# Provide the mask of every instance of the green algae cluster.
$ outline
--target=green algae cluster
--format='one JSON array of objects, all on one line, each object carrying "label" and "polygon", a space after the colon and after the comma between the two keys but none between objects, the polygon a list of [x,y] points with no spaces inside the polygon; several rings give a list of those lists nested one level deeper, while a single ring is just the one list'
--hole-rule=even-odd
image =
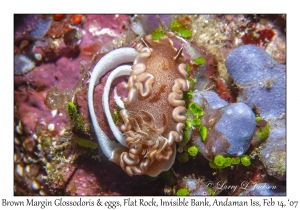
[{"label": "green algae cluster", "polygon": [[123,124],[123,120],[121,115],[120,113],[121,109],[120,107],[116,105],[111,111],[111,115],[113,120],[116,125],[118,125]]},{"label": "green algae cluster", "polygon": [[194,145],[188,148],[188,152],[190,155],[194,157],[195,156],[198,154],[198,148]]},{"label": "green algae cluster", "polygon": [[[182,26],[182,24],[177,21],[173,21],[171,24],[170,29],[171,27],[171,31],[175,32],[175,35],[178,36],[185,38],[191,38],[193,34],[192,35],[192,31]],[[160,28],[155,28],[152,33],[152,40],[157,40],[161,37],[165,36],[166,34],[166,33],[163,28],[159,27]]]},{"label": "green algae cluster", "polygon": [[188,196],[189,194],[189,192],[187,188],[182,188],[178,190],[176,194],[178,196]]},{"label": "green algae cluster", "polygon": [[206,59],[202,57],[198,57],[198,59],[197,57],[194,63],[194,64],[199,65],[204,65],[206,63]]},{"label": "green algae cluster", "polygon": [[[187,119],[185,123],[185,127],[183,131],[182,142],[185,143],[189,140],[191,134],[191,130],[196,129],[198,129],[198,131],[202,141],[205,142],[207,138],[208,134],[208,130],[206,126],[202,125],[201,124],[201,118],[204,114],[204,110],[198,104],[194,102],[190,102],[187,106],[187,110],[186,115],[185,115]],[[186,102],[193,96],[193,92],[190,90],[189,92],[185,92],[183,98]]]},{"label": "green algae cluster", "polygon": [[239,164],[241,160],[240,161],[240,157],[236,157],[232,158],[232,164],[237,165]]},{"label": "green algae cluster", "polygon": [[[207,126],[201,125],[201,121],[200,117],[204,115],[204,111],[197,103],[193,102],[190,102],[188,106],[188,112],[191,113],[187,116],[188,120],[187,119],[185,126],[186,124],[185,130],[189,130],[189,129],[198,127],[198,130],[202,141],[205,142],[208,134]],[[183,139],[186,140],[186,134],[184,134]]]},{"label": "green algae cluster", "polygon": [[68,111],[70,118],[71,116],[73,128],[78,131],[87,132],[89,129],[89,125],[87,125],[84,121],[82,117],[79,113],[77,108],[73,102],[69,102],[68,105]]},{"label": "green algae cluster", "polygon": [[192,90],[193,89],[195,84],[195,80],[191,79],[193,78],[188,77],[187,80],[190,82],[191,86]]},{"label": "green algae cluster", "polygon": [[241,163],[245,166],[249,166],[251,164],[250,157],[248,156],[242,156],[241,159]]},{"label": "green algae cluster", "polygon": [[81,138],[80,137],[77,141],[77,144],[80,146],[92,149],[94,149],[98,148],[98,144],[92,141]]},{"label": "green algae cluster", "polygon": [[266,121],[261,118],[263,117],[258,117],[260,116],[256,117],[256,122],[259,126],[258,134],[257,134],[259,138],[259,139],[264,140],[268,138],[270,133],[270,127],[269,123],[268,125]]},{"label": "green algae cluster", "polygon": [[161,37],[165,36],[165,33],[163,29],[161,28],[156,28],[152,33],[152,40],[157,40]]},{"label": "green algae cluster", "polygon": [[251,164],[250,157],[246,155],[245,155],[241,157],[224,157],[224,156],[220,154],[215,156],[213,161],[209,162],[210,167],[216,169],[220,169],[232,166],[233,165],[237,165],[241,163],[241,164],[245,166],[249,166]]},{"label": "green algae cluster", "polygon": [[192,31],[182,26],[182,24],[177,21],[173,21],[171,24],[171,31],[175,32],[177,36],[178,36],[186,38],[191,38],[193,34],[192,35]]},{"label": "green algae cluster", "polygon": [[184,151],[183,152],[178,154],[177,156],[177,160],[181,163],[185,163],[189,161],[190,156],[193,157],[194,157],[198,154],[199,150],[197,147],[198,146],[192,145],[185,145],[183,148]]},{"label": "green algae cluster", "polygon": [[211,188],[207,188],[208,193],[212,196],[215,196],[216,195],[213,189]]},{"label": "green algae cluster", "polygon": [[182,29],[182,25],[177,21],[173,21],[171,24],[171,30],[174,31],[178,31],[181,27]]},{"label": "green algae cluster", "polygon": [[190,64],[187,64],[186,68],[186,72],[189,73],[190,73],[191,69],[191,68]]},{"label": "green algae cluster", "polygon": [[180,163],[184,163],[188,162],[189,158],[189,156],[188,152],[185,152],[181,153],[177,155],[177,159]]},{"label": "green algae cluster", "polygon": [[192,102],[188,105],[188,109],[191,111],[192,111],[195,116],[203,116],[204,112],[204,111],[197,103],[193,102]]},{"label": "green algae cluster", "polygon": [[192,125],[195,126],[200,126],[201,124],[201,120],[198,118],[193,118],[191,122]]},{"label": "green algae cluster", "polygon": [[[182,143],[186,143],[189,139],[191,134],[191,130],[195,128],[195,127],[199,127],[201,124],[200,115],[201,117],[204,113],[203,109],[197,104],[193,102],[192,103],[188,103],[189,100],[193,97],[193,93],[194,93],[192,89],[194,88],[195,81],[190,77],[187,78],[191,85],[191,89],[187,91],[183,92],[183,99],[186,103],[188,109],[186,115],[187,119],[185,123],[185,127],[183,130]],[[190,73],[191,68],[189,63],[187,63],[186,68],[186,72],[189,73]],[[175,25],[177,26],[181,26],[176,23]]]},{"label": "green algae cluster", "polygon": [[218,155],[214,157],[214,161],[215,165],[220,166],[218,167],[224,166],[222,165],[226,162],[226,158],[222,155]]},{"label": "green algae cluster", "polygon": [[188,141],[190,136],[189,133],[188,129],[185,128],[183,131],[182,142],[185,143]]},{"label": "green algae cluster", "polygon": [[187,101],[188,100],[192,98],[194,92],[191,90],[187,91],[184,91],[183,94],[183,100]]},{"label": "green algae cluster", "polygon": [[208,131],[207,132],[207,127],[205,126],[200,126],[199,129],[199,131],[201,138],[202,141],[205,142],[207,137]]},{"label": "green algae cluster", "polygon": [[258,135],[259,138],[263,140],[264,140],[268,138],[270,133],[270,125],[266,125],[266,126],[259,128]]}]

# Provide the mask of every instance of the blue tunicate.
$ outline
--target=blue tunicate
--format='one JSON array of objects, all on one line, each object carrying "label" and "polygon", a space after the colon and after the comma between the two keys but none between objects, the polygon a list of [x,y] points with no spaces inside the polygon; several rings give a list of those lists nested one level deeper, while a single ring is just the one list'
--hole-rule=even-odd
[{"label": "blue tunicate", "polygon": [[230,146],[226,152],[230,155],[239,156],[245,153],[249,147],[256,125],[255,119],[255,115],[249,107],[243,103],[235,103],[223,108],[224,113],[219,121],[215,126],[216,130],[222,133],[230,144]]},{"label": "blue tunicate", "polygon": [[192,102],[195,102],[201,106],[204,106],[205,101],[207,102],[210,108],[215,109],[221,108],[227,105],[228,103],[224,100],[219,97],[215,92],[209,91],[205,91],[203,92],[198,92],[194,93],[192,100]]},{"label": "blue tunicate", "polygon": [[193,133],[193,142],[198,148],[200,153],[209,160],[212,160],[213,156],[220,154],[225,154],[233,156],[239,156],[244,154],[248,149],[256,127],[255,116],[251,109],[245,104],[240,102],[238,103],[229,104],[218,96],[215,92],[207,91],[194,93],[191,101],[196,103],[203,108],[205,113],[201,119],[202,125],[206,126],[208,131],[206,142],[203,142],[198,134]]},{"label": "blue tunicate", "polygon": [[50,27],[50,26],[52,22],[51,20],[44,20],[40,18],[39,18],[37,23],[34,28],[30,33],[35,39],[41,39],[46,33]]},{"label": "blue tunicate", "polygon": [[245,103],[252,108],[258,108],[261,116],[266,120],[277,117],[286,112],[286,66],[280,64],[267,53],[263,50],[253,45],[244,45],[232,51],[228,56],[225,63],[229,74],[233,78],[235,83],[240,87],[240,94],[238,100]]},{"label": "blue tunicate", "polygon": [[257,108],[261,117],[269,123],[270,127],[270,133],[268,138],[261,144],[261,155],[260,159],[266,168],[269,175],[281,180],[286,180],[286,127],[285,123],[286,103],[286,66],[280,64],[276,61],[267,53],[258,47],[251,45],[244,45],[232,51],[228,56],[226,60],[226,65],[228,72],[240,89],[238,100],[243,102],[252,108]]}]

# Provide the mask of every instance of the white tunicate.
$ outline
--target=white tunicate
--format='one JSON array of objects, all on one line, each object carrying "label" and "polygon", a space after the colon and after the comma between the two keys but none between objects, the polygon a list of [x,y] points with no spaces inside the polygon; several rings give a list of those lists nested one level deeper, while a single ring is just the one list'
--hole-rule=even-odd
[{"label": "white tunicate", "polygon": [[26,56],[22,54],[16,54],[14,57],[14,74],[18,75],[22,75],[30,71],[35,67],[35,63],[32,61]]},{"label": "white tunicate", "polygon": [[53,124],[49,124],[48,126],[48,130],[53,131],[55,129],[55,125]]},{"label": "white tunicate", "polygon": [[42,59],[42,55],[38,53],[37,53],[35,54],[34,55],[35,59],[39,61]]},{"label": "white tunicate", "polygon": [[134,22],[131,24],[131,28],[137,35],[141,36],[145,34],[146,34],[140,21],[136,21],[138,22]]},{"label": "white tunicate", "polygon": [[53,110],[51,112],[52,117],[55,117],[57,113],[57,109]]}]

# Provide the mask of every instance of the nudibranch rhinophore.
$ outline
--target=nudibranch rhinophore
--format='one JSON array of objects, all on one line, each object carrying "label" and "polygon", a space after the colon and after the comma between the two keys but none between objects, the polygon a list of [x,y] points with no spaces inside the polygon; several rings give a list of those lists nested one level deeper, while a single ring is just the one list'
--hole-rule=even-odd
[{"label": "nudibranch rhinophore", "polygon": [[[129,176],[136,175],[146,174],[150,176],[156,176],[163,171],[169,170],[175,159],[176,147],[175,142],[180,142],[182,139],[182,134],[186,119],[185,114],[186,113],[185,102],[183,99],[183,92],[190,90],[190,85],[187,79],[186,64],[187,60],[182,53],[183,48],[175,49],[173,43],[168,37],[162,37],[157,40],[153,41],[151,34],[141,38],[134,48],[121,48],[114,50],[107,54],[98,62],[93,71],[91,76],[88,93],[88,102],[92,123],[99,142],[100,147],[105,155],[112,161],[120,165]],[[117,77],[124,75],[130,75],[128,82],[125,87],[128,91],[128,97],[121,100],[115,95],[116,102],[122,109],[120,113],[124,122],[120,131],[114,123],[109,109],[108,100],[108,95],[112,81]],[[110,140],[101,129],[99,125],[95,114],[93,102],[93,94],[95,85],[98,84],[100,77],[112,69],[114,69],[109,76],[104,88],[103,97],[103,106],[106,117],[112,131],[119,143]],[[133,62],[133,66],[121,64]]]}]

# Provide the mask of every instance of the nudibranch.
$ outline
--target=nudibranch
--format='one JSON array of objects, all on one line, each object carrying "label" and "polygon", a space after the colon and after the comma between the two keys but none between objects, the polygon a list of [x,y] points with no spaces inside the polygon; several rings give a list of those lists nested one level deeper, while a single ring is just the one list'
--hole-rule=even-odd
[{"label": "nudibranch", "polygon": [[[125,47],[114,50],[102,57],[95,67],[91,75],[88,93],[88,100],[89,110],[93,126],[101,149],[106,156],[112,161],[120,165],[129,176],[145,174],[151,176],[156,176],[163,171],[169,170],[175,160],[176,148],[175,142],[180,142],[182,139],[182,134],[186,119],[185,114],[186,113],[185,102],[183,99],[183,92],[190,90],[190,84],[187,79],[186,64],[187,60],[182,52],[182,47],[178,49],[174,48],[172,40],[167,37],[162,37],[157,40],[153,41],[151,34],[141,38],[134,48]],[[109,76],[104,88],[103,97],[103,106],[106,117],[112,131],[118,143],[109,139],[101,129],[99,125],[95,114],[93,102],[93,94],[95,85],[98,84],[100,77],[112,69],[114,69]],[[123,75],[129,75],[128,83],[123,87],[129,90],[127,98],[120,99],[115,93],[115,101],[122,109],[120,113],[124,122],[120,131],[114,123],[111,116],[108,103],[109,92],[113,79]],[[133,62],[132,66],[120,64]]]}]

